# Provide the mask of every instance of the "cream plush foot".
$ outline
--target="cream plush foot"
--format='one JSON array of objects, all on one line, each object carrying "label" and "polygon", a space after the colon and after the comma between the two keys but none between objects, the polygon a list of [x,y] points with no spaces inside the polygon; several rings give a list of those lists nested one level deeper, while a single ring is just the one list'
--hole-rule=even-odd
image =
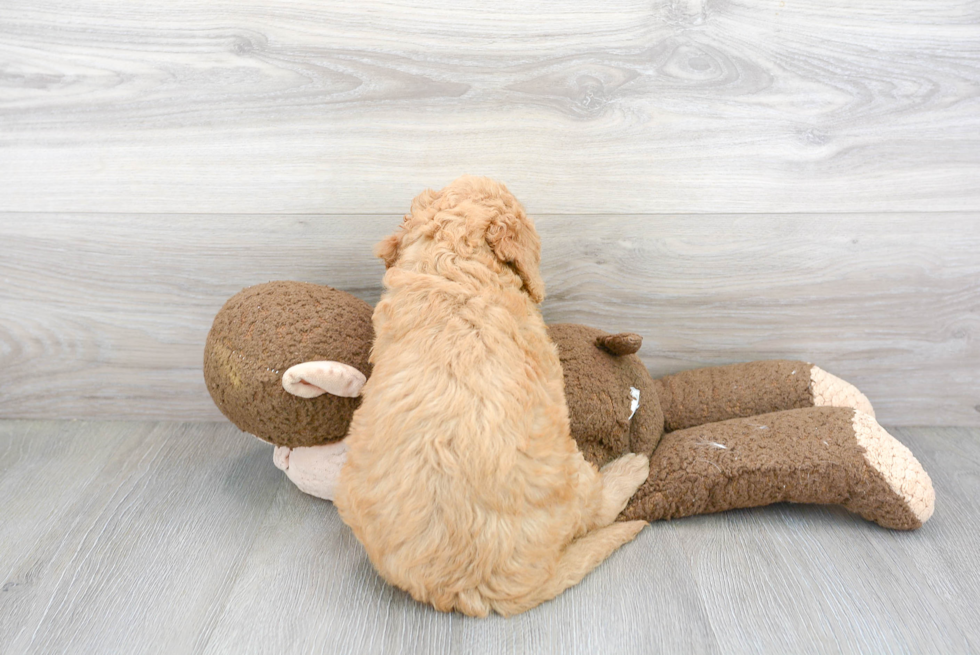
[{"label": "cream plush foot", "polygon": [[813,406],[850,407],[872,417],[876,416],[874,410],[868,398],[853,385],[827,372],[815,365],[811,365],[810,376],[811,384],[810,388],[813,399]]},{"label": "cream plush foot", "polygon": [[303,492],[322,499],[333,501],[340,473],[346,461],[348,447],[344,441],[319,446],[294,448],[276,447],[273,454],[273,459],[276,466],[285,472],[288,478]]},{"label": "cream plush foot", "polygon": [[887,527],[899,528],[918,527],[933,515],[935,502],[935,492],[929,476],[908,448],[897,440],[878,424],[873,417],[860,411],[855,411],[852,421],[855,438],[864,451],[863,456],[868,466],[880,475],[893,495],[901,500],[897,504],[885,493],[857,493],[843,506]]}]

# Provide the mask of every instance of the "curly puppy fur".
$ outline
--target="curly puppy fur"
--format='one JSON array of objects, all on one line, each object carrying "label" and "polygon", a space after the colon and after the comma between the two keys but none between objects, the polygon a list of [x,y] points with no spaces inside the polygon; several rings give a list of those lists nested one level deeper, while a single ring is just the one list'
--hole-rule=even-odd
[{"label": "curly puppy fur", "polygon": [[349,457],[339,481],[335,504],[384,579],[440,610],[483,616],[492,610],[504,615],[519,613],[552,598],[574,584],[646,525],[645,521],[613,522],[649,471],[647,457],[630,453],[599,470],[585,461],[571,437],[559,358],[537,306],[545,294],[539,271],[540,241],[532,222],[505,186],[485,178],[463,177],[439,192],[428,190],[416,198],[400,229],[375,248],[386,265],[385,292],[374,313],[373,373],[362,391],[363,402],[354,415],[348,437]]}]

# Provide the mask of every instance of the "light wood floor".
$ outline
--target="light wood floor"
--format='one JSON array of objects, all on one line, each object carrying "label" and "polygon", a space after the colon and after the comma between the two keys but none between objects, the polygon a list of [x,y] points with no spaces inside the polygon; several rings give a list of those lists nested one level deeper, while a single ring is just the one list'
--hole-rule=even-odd
[{"label": "light wood floor", "polygon": [[448,653],[761,653],[964,653],[980,649],[977,609],[980,602],[980,551],[976,526],[980,520],[980,428],[909,428],[893,430],[918,456],[932,476],[937,492],[937,513],[921,530],[910,533],[889,532],[836,508],[784,505],[653,524],[577,586],[557,599],[516,618],[479,620],[436,612],[381,582],[332,504],[300,494],[271,463],[271,448],[223,423],[0,421],[0,653]]}]

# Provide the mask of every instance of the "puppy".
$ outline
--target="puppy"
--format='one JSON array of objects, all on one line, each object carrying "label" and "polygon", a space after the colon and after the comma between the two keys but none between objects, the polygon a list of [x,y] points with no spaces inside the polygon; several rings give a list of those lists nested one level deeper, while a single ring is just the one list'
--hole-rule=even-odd
[{"label": "puppy", "polygon": [[599,470],[584,460],[571,437],[560,362],[537,306],[545,295],[539,271],[540,239],[520,204],[503,185],[485,178],[462,177],[439,192],[428,190],[416,198],[400,230],[377,245],[375,253],[385,261],[384,293],[374,312],[373,373],[365,386],[347,438],[350,453],[339,480],[335,503],[382,577],[443,612],[457,610],[469,615],[516,614],[538,605],[574,585],[618,547],[633,539],[646,522],[613,522],[649,471],[647,457],[630,453]]}]

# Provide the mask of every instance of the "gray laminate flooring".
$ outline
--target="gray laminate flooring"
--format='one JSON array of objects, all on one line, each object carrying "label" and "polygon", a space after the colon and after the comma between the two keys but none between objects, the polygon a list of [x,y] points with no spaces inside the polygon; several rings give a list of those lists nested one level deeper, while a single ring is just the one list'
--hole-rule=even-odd
[{"label": "gray laminate flooring", "polygon": [[4,653],[358,653],[803,653],[962,653],[980,649],[978,539],[980,480],[980,428],[899,428],[892,432],[912,448],[931,474],[938,494],[936,515],[917,533],[888,532],[837,508],[783,505],[653,524],[577,586],[551,602],[515,618],[476,619],[438,613],[381,582],[331,503],[300,494],[271,463],[271,448],[226,423],[0,421],[0,651]]}]

